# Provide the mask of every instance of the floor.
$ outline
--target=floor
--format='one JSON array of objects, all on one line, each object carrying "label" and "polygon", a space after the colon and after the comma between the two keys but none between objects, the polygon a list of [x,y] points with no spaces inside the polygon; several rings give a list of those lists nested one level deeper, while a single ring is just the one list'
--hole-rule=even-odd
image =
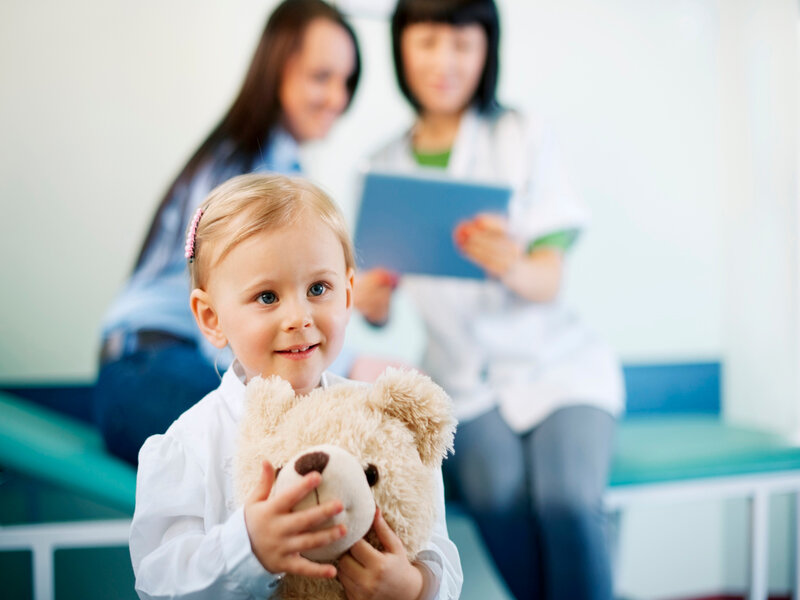
[{"label": "floor", "polygon": [[500,579],[496,570],[479,539],[479,534],[472,521],[458,511],[449,511],[447,520],[450,537],[459,550],[464,576],[464,584],[462,590],[461,600],[513,600]]}]

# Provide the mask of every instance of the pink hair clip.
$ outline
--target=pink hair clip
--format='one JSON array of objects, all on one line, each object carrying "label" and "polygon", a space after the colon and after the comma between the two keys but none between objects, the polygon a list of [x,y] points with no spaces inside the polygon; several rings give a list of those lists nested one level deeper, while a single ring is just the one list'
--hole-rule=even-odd
[{"label": "pink hair clip", "polygon": [[190,226],[188,230],[185,246],[185,257],[190,263],[194,261],[195,255],[196,235],[200,219],[203,213],[203,208],[198,208],[193,218]]}]

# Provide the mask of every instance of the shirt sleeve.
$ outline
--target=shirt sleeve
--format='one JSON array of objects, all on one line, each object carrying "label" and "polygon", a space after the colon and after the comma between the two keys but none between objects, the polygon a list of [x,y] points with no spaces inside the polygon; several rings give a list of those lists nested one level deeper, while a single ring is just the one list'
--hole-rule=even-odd
[{"label": "shirt sleeve", "polygon": [[558,250],[562,252],[569,250],[576,240],[578,236],[578,231],[574,230],[565,230],[545,235],[531,242],[528,246],[527,250],[529,253],[539,249],[546,248]]},{"label": "shirt sleeve", "polygon": [[170,598],[191,600],[227,598],[232,599],[269,598],[280,577],[265,570],[252,552],[241,507],[219,523],[210,522],[205,513],[209,501],[205,485],[206,477],[201,466],[178,441],[167,436],[153,436],[147,440],[140,453],[136,495],[136,506],[130,532],[130,549],[136,581],[136,591],[142,599]]},{"label": "shirt sleeve", "polygon": [[455,544],[450,540],[447,528],[445,515],[444,486],[440,469],[437,476],[437,482],[436,519],[431,537],[427,545],[418,555],[416,560],[429,570],[434,585],[424,587],[428,594],[424,600],[432,598],[439,600],[456,600],[460,597],[463,580],[463,576],[459,554]]},{"label": "shirt sleeve", "polygon": [[506,115],[499,126],[499,139],[519,139],[521,143],[521,154],[512,158],[518,161],[518,171],[524,175],[522,184],[510,206],[510,218],[512,233],[527,246],[539,240],[561,232],[570,232],[570,245],[589,222],[589,213],[573,185],[554,134],[536,122],[528,120],[516,113]]}]

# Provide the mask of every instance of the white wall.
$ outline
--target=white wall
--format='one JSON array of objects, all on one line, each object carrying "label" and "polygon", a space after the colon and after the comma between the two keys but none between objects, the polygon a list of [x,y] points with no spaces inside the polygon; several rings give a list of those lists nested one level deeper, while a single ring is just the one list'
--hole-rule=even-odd
[{"label": "white wall", "polygon": [[800,301],[798,258],[798,182],[797,178],[798,84],[800,77],[798,54],[798,13],[796,1],[754,3],[742,0],[726,4],[719,66],[727,95],[721,109],[724,174],[736,174],[720,179],[728,210],[724,214],[725,235],[725,313],[726,415],[733,420],[753,423],[800,437],[800,321],[797,314]]},{"label": "white wall", "polygon": [[[797,397],[798,284],[797,267],[797,3],[793,0],[560,0],[499,0],[504,27],[500,97],[509,104],[540,113],[556,129],[578,186],[594,214],[592,227],[570,259],[567,295],[589,322],[609,339],[626,361],[725,358],[726,413],[734,418],[800,432],[800,408]],[[235,93],[273,0],[186,0],[125,2],[4,0],[0,10],[0,382],[93,379],[100,318],[129,271],[153,209],[174,174],[225,109]],[[634,597],[659,598],[741,589],[746,541],[732,532],[745,530],[738,506],[708,502],[686,507],[633,511],[625,518],[619,580],[622,591]],[[326,142],[306,150],[309,173],[332,191],[352,217],[354,169],[367,153],[411,117],[396,89],[390,63],[387,24],[373,16],[353,19],[362,44],[364,78],[352,109]],[[422,338],[412,314],[401,304],[401,316],[388,336],[377,337],[355,321],[350,339],[368,350],[414,359]],[[770,582],[779,592],[788,586],[788,563],[777,561]],[[779,508],[774,526],[784,532],[789,513]],[[776,540],[772,556],[787,556],[783,538]],[[660,561],[647,560],[655,548]]]}]

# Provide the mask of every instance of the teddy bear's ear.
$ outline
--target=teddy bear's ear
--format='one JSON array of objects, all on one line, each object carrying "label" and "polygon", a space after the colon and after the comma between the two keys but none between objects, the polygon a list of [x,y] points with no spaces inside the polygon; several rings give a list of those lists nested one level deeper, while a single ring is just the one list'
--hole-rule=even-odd
[{"label": "teddy bear's ear", "polygon": [[453,439],[455,428],[455,421],[452,415],[452,402],[445,392],[428,377],[412,370],[407,371],[391,368],[387,368],[383,375],[378,378],[370,392],[368,402],[375,408],[405,423],[414,434],[418,451],[423,463],[430,466],[438,464],[453,447]]},{"label": "teddy bear's ear", "polygon": [[259,437],[274,430],[287,412],[294,404],[296,400],[294,391],[288,382],[276,376],[271,376],[267,378],[257,377],[250,380],[245,390],[245,410],[242,420],[242,434],[246,436],[248,431]]}]

